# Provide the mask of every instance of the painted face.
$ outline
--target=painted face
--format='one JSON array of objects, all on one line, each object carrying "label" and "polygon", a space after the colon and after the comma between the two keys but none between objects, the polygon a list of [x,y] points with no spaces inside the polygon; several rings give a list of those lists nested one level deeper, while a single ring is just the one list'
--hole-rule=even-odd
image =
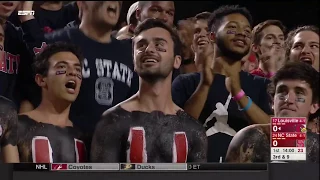
[{"label": "painted face", "polygon": [[293,44],[290,51],[290,60],[297,61],[301,61],[309,64],[313,66],[313,68],[317,70],[319,73],[319,35],[314,32],[310,31],[302,31],[300,32],[294,36],[293,40]]},{"label": "painted face", "polygon": [[134,56],[135,70],[141,78],[154,81],[167,78],[172,72],[173,68],[179,68],[180,64],[176,64],[176,58],[174,54],[174,43],[170,34],[168,31],[162,28],[152,28],[142,32],[136,37],[134,39]]},{"label": "painted face", "polygon": [[50,65],[49,67],[47,76],[43,78],[44,83],[45,81],[46,86],[49,96],[53,96],[53,97],[71,102],[75,101],[79,93],[81,85],[82,80],[81,67],[79,60],[73,53],[69,52],[59,52],[50,57],[49,60]]},{"label": "painted face", "polygon": [[276,90],[274,98],[274,106],[275,116],[278,117],[308,117],[310,113],[314,113],[317,109],[313,106],[312,99],[312,90],[309,85],[305,81],[297,80],[281,80],[283,81],[279,81],[276,87]]},{"label": "painted face", "polygon": [[217,32],[216,37],[216,42],[217,46],[223,55],[232,59],[236,61],[241,61],[242,58],[248,54],[251,42],[251,27],[249,22],[247,18],[241,14],[235,13],[237,14],[231,14],[224,17],[222,21],[221,25]]}]

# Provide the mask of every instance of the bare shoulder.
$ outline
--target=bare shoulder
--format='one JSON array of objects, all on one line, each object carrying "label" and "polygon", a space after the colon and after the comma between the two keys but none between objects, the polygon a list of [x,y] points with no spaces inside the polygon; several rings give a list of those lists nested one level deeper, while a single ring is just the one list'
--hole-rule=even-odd
[{"label": "bare shoulder", "polygon": [[269,152],[270,146],[270,141],[269,132],[270,126],[268,125],[262,125],[258,124],[256,125],[251,125],[242,129],[235,135],[230,144],[229,147],[227,154],[226,160],[230,162],[268,162],[270,158],[270,150]]}]

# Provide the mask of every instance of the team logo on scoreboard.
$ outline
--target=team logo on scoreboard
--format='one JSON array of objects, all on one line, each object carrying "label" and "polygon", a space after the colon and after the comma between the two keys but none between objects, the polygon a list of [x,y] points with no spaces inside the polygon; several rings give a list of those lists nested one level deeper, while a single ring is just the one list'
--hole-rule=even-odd
[{"label": "team logo on scoreboard", "polygon": [[67,164],[51,164],[51,170],[54,171],[63,170],[67,170]]},{"label": "team logo on scoreboard", "polygon": [[302,133],[306,133],[307,131],[306,125],[302,125],[300,128],[300,129]]},{"label": "team logo on scoreboard", "polygon": [[135,169],[135,165],[133,164],[121,164],[121,169],[124,170],[130,170]]}]

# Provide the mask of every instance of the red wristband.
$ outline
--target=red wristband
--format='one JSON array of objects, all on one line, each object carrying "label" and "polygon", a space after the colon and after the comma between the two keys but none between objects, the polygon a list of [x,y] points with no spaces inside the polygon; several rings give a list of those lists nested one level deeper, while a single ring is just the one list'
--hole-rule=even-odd
[{"label": "red wristband", "polygon": [[243,97],[245,96],[245,93],[242,89],[236,96],[232,97],[234,99],[232,100],[238,101]]}]

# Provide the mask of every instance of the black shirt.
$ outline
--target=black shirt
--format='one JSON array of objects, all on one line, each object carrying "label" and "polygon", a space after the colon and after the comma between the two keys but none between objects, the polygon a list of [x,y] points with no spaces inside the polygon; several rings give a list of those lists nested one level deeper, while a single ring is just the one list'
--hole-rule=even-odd
[{"label": "black shirt", "polygon": [[[230,142],[236,132],[250,124],[249,120],[245,116],[242,112],[238,110],[238,105],[231,97],[225,86],[225,76],[216,73],[204,107],[198,120],[203,124],[205,123],[206,119],[210,120],[207,124],[208,148],[208,162],[215,162],[224,161],[227,149]],[[247,96],[249,96],[255,104],[268,114],[271,114],[269,99],[266,89],[269,80],[259,77],[250,74],[242,71],[240,74],[241,86]],[[183,108],[186,102],[192,95],[195,91],[200,81],[200,73],[191,73],[178,76],[173,83],[172,90],[172,96],[175,103],[182,108]]]},{"label": "black shirt", "polygon": [[31,62],[31,57],[28,52],[25,44],[22,38],[23,34],[21,28],[15,27],[11,22],[7,21],[4,27],[5,38],[4,45],[4,53],[1,55],[5,55],[0,58],[0,96],[3,96],[13,101],[18,105],[19,101],[24,94],[24,92],[22,91],[19,83],[17,83],[17,79],[19,81],[20,77],[17,75],[21,73],[21,69],[20,67]]},{"label": "black shirt", "polygon": [[[54,11],[43,9],[40,7],[35,9],[35,13],[34,16],[37,21],[43,32],[48,33],[52,31],[62,29],[69,23],[73,21],[79,21],[78,17],[79,11],[76,2],[72,2],[62,6],[62,8],[61,9]],[[17,26],[21,25],[17,12],[14,12],[9,18],[9,20]]]}]

